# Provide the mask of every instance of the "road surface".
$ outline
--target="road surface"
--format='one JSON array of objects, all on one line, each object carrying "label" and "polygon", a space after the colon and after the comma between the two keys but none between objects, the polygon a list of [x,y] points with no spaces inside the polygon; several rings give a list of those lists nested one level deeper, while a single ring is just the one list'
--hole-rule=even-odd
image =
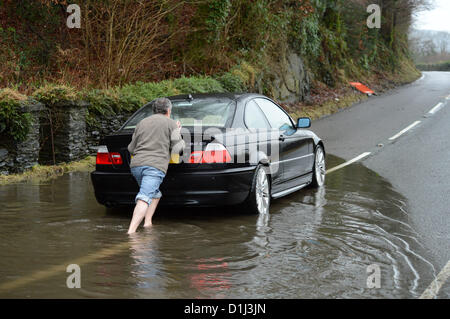
[{"label": "road surface", "polygon": [[[411,84],[398,88],[380,96],[376,96],[333,115],[316,121],[312,128],[325,142],[327,153],[349,160],[369,151],[370,155],[359,160],[367,167],[373,170],[388,180],[407,200],[408,216],[411,223],[418,233],[425,247],[431,254],[436,264],[437,271],[445,267],[450,259],[450,86],[450,72],[426,72],[421,79]],[[445,287],[448,292],[448,281]]]}]

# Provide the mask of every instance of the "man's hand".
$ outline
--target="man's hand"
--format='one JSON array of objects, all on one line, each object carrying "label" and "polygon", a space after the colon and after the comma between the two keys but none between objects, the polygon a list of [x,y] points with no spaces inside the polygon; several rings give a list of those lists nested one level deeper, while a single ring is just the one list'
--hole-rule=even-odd
[{"label": "man's hand", "polygon": [[182,126],[180,121],[176,121],[177,127],[180,128],[182,127],[180,126]]}]

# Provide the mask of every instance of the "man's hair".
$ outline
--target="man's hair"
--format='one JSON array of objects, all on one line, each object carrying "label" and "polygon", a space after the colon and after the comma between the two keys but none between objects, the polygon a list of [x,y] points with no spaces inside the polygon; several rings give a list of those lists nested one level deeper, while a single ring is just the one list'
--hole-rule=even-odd
[{"label": "man's hair", "polygon": [[170,100],[166,98],[159,98],[155,100],[152,107],[153,113],[154,114],[167,114],[169,109],[173,108],[172,107],[172,104]]}]

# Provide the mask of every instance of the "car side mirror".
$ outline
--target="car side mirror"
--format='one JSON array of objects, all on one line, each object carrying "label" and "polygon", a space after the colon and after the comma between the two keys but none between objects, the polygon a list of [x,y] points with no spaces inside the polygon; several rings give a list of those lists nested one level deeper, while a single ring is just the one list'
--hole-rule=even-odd
[{"label": "car side mirror", "polygon": [[311,126],[311,119],[307,117],[301,117],[303,118],[299,118],[297,122],[297,128],[310,128]]}]

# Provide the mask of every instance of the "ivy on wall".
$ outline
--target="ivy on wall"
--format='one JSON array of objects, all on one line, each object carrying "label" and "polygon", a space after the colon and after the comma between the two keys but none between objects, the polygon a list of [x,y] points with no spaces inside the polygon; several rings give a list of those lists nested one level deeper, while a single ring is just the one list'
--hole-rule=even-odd
[{"label": "ivy on wall", "polygon": [[0,136],[6,137],[8,139],[12,139],[15,141],[23,141],[28,134],[31,124],[31,114],[21,111],[21,103],[27,100],[28,98],[11,89],[2,89],[0,92]]}]

